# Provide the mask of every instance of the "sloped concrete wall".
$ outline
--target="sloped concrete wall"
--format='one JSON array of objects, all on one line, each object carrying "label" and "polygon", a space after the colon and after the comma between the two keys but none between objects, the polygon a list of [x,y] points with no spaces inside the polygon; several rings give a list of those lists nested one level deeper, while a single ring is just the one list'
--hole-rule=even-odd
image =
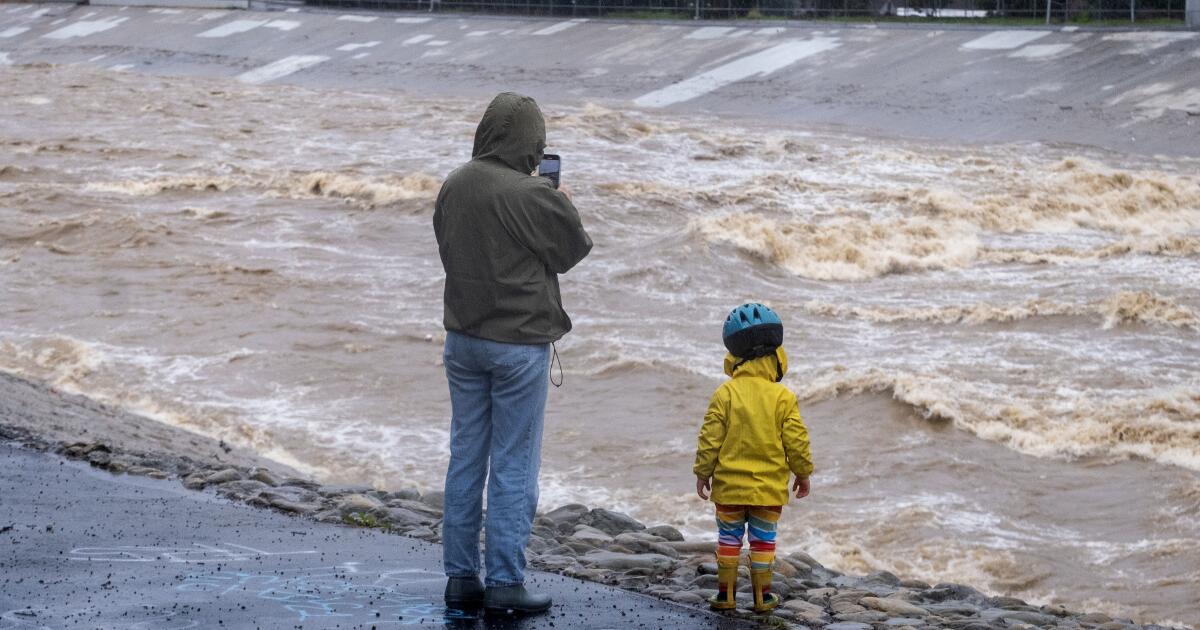
[{"label": "sloped concrete wall", "polygon": [[89,63],[155,73],[227,77],[248,83],[284,82],[343,88],[395,89],[436,96],[488,97],[501,90],[524,91],[547,103],[594,102],[608,107],[707,112],[767,123],[838,125],[853,131],[972,141],[1046,141],[1079,143],[1142,153],[1200,154],[1200,32],[1179,30],[1167,31],[1075,28],[878,28],[808,24],[704,23],[399,14],[212,10],[52,5],[0,5],[0,57],[11,62]]}]

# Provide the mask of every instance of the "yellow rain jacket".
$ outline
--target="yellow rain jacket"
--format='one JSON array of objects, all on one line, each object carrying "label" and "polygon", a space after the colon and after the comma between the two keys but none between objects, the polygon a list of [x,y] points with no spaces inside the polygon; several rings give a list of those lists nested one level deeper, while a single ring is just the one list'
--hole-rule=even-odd
[{"label": "yellow rain jacket", "polygon": [[797,398],[789,389],[776,381],[787,371],[787,356],[782,348],[778,348],[774,357],[768,355],[745,362],[734,370],[739,359],[727,354],[724,363],[725,372],[732,377],[720,386],[712,396],[699,437],[693,472],[700,478],[713,478],[711,498],[715,503],[726,505],[779,506],[787,504],[789,499],[789,471],[800,477],[809,477],[813,470],[808,432],[799,412]]}]

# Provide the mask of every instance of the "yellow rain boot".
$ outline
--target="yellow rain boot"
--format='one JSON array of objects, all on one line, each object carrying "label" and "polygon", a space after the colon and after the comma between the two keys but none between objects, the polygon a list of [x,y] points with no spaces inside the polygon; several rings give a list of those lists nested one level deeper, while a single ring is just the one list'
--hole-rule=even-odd
[{"label": "yellow rain boot", "polygon": [[709,599],[710,607],[714,610],[731,610],[736,608],[736,598],[738,571],[738,558],[734,557],[728,561],[718,559],[718,593]]},{"label": "yellow rain boot", "polygon": [[760,571],[751,571],[751,580],[754,597],[754,604],[753,608],[755,613],[768,613],[777,607],[780,602],[780,598],[775,594],[771,592],[772,576],[772,570]]}]

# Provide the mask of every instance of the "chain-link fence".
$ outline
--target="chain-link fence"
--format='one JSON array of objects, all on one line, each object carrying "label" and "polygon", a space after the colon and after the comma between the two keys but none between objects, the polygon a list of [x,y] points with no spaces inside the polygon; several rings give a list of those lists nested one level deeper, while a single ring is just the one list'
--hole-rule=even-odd
[{"label": "chain-link fence", "polygon": [[305,0],[307,4],[348,8],[442,12],[469,12],[537,16],[738,20],[742,19],[783,20],[787,19],[857,21],[957,21],[979,23],[1103,23],[1124,22],[1182,24],[1185,17],[1185,0],[733,0],[732,0]]}]

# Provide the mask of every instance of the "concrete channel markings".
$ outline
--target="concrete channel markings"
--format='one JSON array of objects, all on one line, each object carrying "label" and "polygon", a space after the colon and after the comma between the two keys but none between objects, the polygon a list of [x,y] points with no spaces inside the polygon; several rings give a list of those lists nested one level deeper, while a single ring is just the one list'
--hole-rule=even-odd
[{"label": "concrete channel markings", "polygon": [[319,55],[292,55],[260,67],[245,72],[235,77],[239,81],[250,84],[258,84],[284,77],[299,71],[328,61],[331,57]]},{"label": "concrete channel markings", "polygon": [[817,37],[812,39],[789,41],[734,60],[703,73],[646,94],[634,100],[634,104],[643,107],[663,107],[691,100],[712,92],[722,87],[751,77],[771,74],[803,59],[835,48],[840,44],[837,38]]}]

